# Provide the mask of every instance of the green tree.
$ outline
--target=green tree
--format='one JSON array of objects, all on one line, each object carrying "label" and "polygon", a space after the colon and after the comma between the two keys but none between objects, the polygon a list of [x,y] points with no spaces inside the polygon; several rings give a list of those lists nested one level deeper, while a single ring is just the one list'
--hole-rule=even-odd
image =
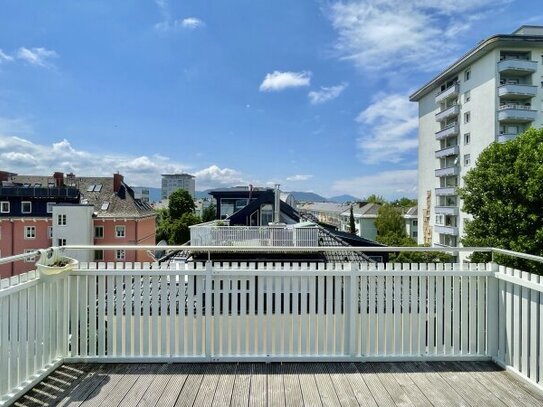
[{"label": "green tree", "polygon": [[391,204],[392,205],[397,207],[408,208],[412,207],[417,205],[417,200],[415,199],[411,199],[406,197],[402,197],[402,198],[392,201]]},{"label": "green tree", "polygon": [[381,196],[374,194],[372,194],[365,199],[366,202],[371,203],[383,204],[386,203],[386,200]]},{"label": "green tree", "polygon": [[356,230],[355,221],[353,210],[353,206],[351,205],[350,209],[349,228],[351,234],[356,234]]},{"label": "green tree", "polygon": [[160,241],[164,240],[168,241],[170,232],[169,227],[170,229],[170,222],[168,210],[169,209],[163,208],[155,210],[157,214],[156,219],[156,243],[160,242]]},{"label": "green tree", "polygon": [[194,212],[195,206],[193,199],[189,193],[189,192],[183,189],[178,189],[172,193],[169,197],[169,205],[168,203],[169,216],[172,220],[176,220],[181,218],[183,214],[190,213]]},{"label": "green tree", "polygon": [[387,245],[399,245],[407,236],[405,222],[400,212],[390,204],[384,204],[379,209],[375,222],[375,226],[377,230],[377,241]]},{"label": "green tree", "polygon": [[186,243],[190,238],[190,226],[201,222],[199,217],[193,213],[185,213],[180,218],[173,221],[170,226],[169,233],[168,243],[171,245],[180,245]]},{"label": "green tree", "polygon": [[[476,165],[464,178],[464,187],[459,188],[459,195],[463,201],[463,210],[473,216],[471,221],[466,222],[464,230],[465,236],[461,241],[464,246],[486,246],[502,248],[536,255],[543,256],[543,129],[530,129],[507,143],[493,143],[479,155]],[[543,269],[540,264],[529,263],[523,260],[496,256],[495,260],[502,264],[535,272],[542,273]],[[478,262],[490,260],[490,254],[475,253],[470,260]]]},{"label": "green tree", "polygon": [[215,205],[211,205],[209,206],[203,210],[202,217],[202,222],[208,222],[216,219],[216,209]]}]

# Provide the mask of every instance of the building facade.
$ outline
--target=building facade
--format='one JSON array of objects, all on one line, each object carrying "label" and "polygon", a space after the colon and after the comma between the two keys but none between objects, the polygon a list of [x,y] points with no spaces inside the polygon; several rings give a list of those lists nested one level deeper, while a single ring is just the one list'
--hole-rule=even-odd
[{"label": "building facade", "polygon": [[195,196],[195,177],[192,175],[184,173],[179,174],[162,174],[161,195],[161,201],[169,198],[170,194],[179,189],[183,189],[189,192],[189,193],[194,200]]},{"label": "building facade", "polygon": [[[0,172],[0,257],[10,256],[53,246],[78,245],[155,245],[155,213],[149,205],[135,198],[132,189],[124,183],[123,175],[115,174],[111,177],[77,177],[72,174],[55,173],[53,177],[41,176],[27,176]],[[104,250],[96,250],[90,253],[78,250],[69,254],[81,261],[93,260],[111,262],[120,261],[142,262],[154,260],[146,251]],[[25,272],[34,268],[34,258],[24,262],[16,262],[0,266],[0,277],[7,277]]]},{"label": "building facade", "polygon": [[483,41],[410,96],[410,100],[418,103],[419,111],[418,194],[418,242],[438,246],[458,246],[468,215],[462,212],[462,203],[457,194],[457,188],[463,186],[463,178],[474,165],[480,153],[492,142],[506,142],[530,127],[541,127],[543,123],[542,105],[543,93],[543,26],[523,26],[511,34],[493,36]]}]

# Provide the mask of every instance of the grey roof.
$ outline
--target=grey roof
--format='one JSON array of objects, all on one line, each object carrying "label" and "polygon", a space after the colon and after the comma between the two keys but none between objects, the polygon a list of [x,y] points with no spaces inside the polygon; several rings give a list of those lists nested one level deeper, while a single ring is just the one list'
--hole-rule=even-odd
[{"label": "grey roof", "polygon": [[[360,206],[356,204],[353,205],[353,213],[356,217],[356,215],[363,216],[377,216],[379,209],[381,205],[377,203],[366,203],[361,206]],[[346,215],[350,214],[350,207],[342,213],[342,215]]]},{"label": "grey roof", "polygon": [[406,213],[405,215],[410,216],[416,217],[418,214],[418,206],[414,206],[410,208],[409,208]]},{"label": "grey roof", "polygon": [[[155,212],[149,205],[134,197],[133,190],[122,181],[118,194],[113,191],[113,177],[64,177],[64,183],[68,186],[74,186],[79,189],[81,196],[81,203],[93,205],[95,214],[99,217],[106,218],[112,218],[125,217],[129,218],[154,216]],[[12,178],[13,182],[35,184],[40,183],[45,186],[49,183],[54,183],[54,178],[46,176],[31,176],[17,175]]]},{"label": "grey roof", "polygon": [[300,206],[299,209],[303,211],[324,212],[341,214],[346,210],[350,209],[350,204],[341,204],[329,202],[315,202],[313,203],[307,203]]}]

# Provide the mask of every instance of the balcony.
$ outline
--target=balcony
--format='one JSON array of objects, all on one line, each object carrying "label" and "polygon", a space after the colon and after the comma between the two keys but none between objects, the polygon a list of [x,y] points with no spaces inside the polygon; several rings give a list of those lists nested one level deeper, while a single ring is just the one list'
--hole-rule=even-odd
[{"label": "balcony", "polygon": [[456,195],[456,186],[452,186],[454,187],[446,187],[436,188],[435,191],[436,196],[452,196]]},{"label": "balcony", "polygon": [[497,137],[499,143],[503,143],[514,139],[519,135],[517,134],[507,134],[503,133],[505,134],[499,134]]},{"label": "balcony", "polygon": [[460,111],[460,106],[457,104],[442,110],[435,115],[436,120],[440,122],[441,122],[453,117],[458,116],[458,115]]},{"label": "balcony", "polygon": [[281,227],[257,226],[253,227],[243,226],[223,226],[205,225],[195,225],[190,227],[191,245],[204,246],[242,246],[265,247],[275,246],[298,247],[314,247],[318,246],[318,228],[314,227]]},{"label": "balcony", "polygon": [[437,169],[435,171],[435,176],[438,177],[442,177],[458,175],[459,173],[459,167],[457,166],[452,166],[450,167],[443,168]]},{"label": "balcony", "polygon": [[512,74],[517,75],[521,74],[528,75],[533,73],[537,71],[537,62],[535,61],[516,59],[505,59],[498,62],[498,72],[502,74]]},{"label": "balcony", "polygon": [[434,230],[436,233],[449,235],[456,236],[459,234],[458,227],[449,226],[435,225]]},{"label": "balcony", "polygon": [[459,134],[459,127],[457,123],[452,123],[454,124],[449,125],[435,133],[437,140],[441,140],[449,137],[454,136]]},{"label": "balcony", "polygon": [[452,86],[448,88],[443,91],[436,94],[435,101],[437,104],[452,97],[457,97],[459,93],[459,88],[460,88],[458,83],[457,83]]},{"label": "balcony", "polygon": [[458,145],[454,146],[453,146],[442,149],[435,152],[435,156],[436,158],[440,158],[449,156],[458,155],[459,153],[459,146]]},{"label": "balcony", "polygon": [[[543,348],[539,345],[543,334],[541,297],[543,283],[534,275],[492,263],[386,264],[347,262],[330,265],[297,262],[259,263],[215,262],[199,263],[84,263],[55,276],[31,272],[4,280],[0,286],[0,401],[3,405],[15,403],[22,395],[19,404],[45,399],[49,405],[74,403],[88,405],[150,405],[173,406],[177,400],[189,405],[234,404],[279,399],[292,404],[321,405],[321,398],[335,406],[348,399],[357,404],[375,398],[377,405],[405,404],[405,400],[414,400],[412,405],[477,405],[477,400],[500,405],[542,405],[541,389]],[[445,248],[452,253],[479,251],[506,254],[543,262],[543,258],[496,249]],[[183,246],[99,246],[108,250],[158,250],[187,248]],[[372,247],[371,251],[438,251],[444,248]],[[0,264],[23,260],[40,252],[0,259]],[[266,251],[282,253],[301,249],[277,246]],[[67,250],[94,250],[97,246],[68,246]],[[353,251],[368,251],[368,247],[347,247]],[[56,247],[52,258],[59,258],[63,252]],[[230,246],[219,248],[226,252],[240,250]],[[285,362],[322,362],[317,365]],[[505,372],[496,363],[514,373]]]},{"label": "balcony", "polygon": [[518,84],[505,84],[498,87],[498,93],[499,97],[506,97],[509,99],[519,99],[517,100],[528,99],[537,96],[537,86]]},{"label": "balcony", "polygon": [[435,211],[436,214],[453,215],[457,215],[459,214],[459,210],[457,206],[436,206],[434,211]]},{"label": "balcony", "polygon": [[521,123],[527,123],[531,122],[535,120],[537,115],[537,111],[531,109],[531,106],[527,106],[514,104],[508,104],[499,106],[498,115],[498,119],[500,122]]}]

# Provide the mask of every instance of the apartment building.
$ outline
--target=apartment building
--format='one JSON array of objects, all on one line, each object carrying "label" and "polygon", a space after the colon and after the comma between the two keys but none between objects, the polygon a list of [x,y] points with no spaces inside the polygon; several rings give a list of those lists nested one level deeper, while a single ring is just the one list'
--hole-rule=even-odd
[{"label": "apartment building", "polygon": [[161,195],[161,201],[169,198],[170,194],[179,189],[183,189],[189,192],[193,199],[195,198],[195,177],[192,175],[184,173],[178,174],[162,174]]},{"label": "apartment building", "polygon": [[[65,175],[57,171],[52,177],[19,175],[0,171],[0,256],[9,256],[52,246],[77,245],[155,245],[155,212],[149,205],[134,197],[134,191],[124,183],[123,175],[115,174],[111,177],[77,177],[73,174]],[[110,262],[119,261],[152,261],[152,257],[145,251],[105,250],[95,250],[91,252],[75,251],[69,254],[83,261],[93,260]],[[33,258],[25,262],[18,262],[0,266],[0,276],[5,277],[22,273],[34,268]]]},{"label": "apartment building", "polygon": [[410,100],[418,103],[419,111],[418,191],[418,242],[437,246],[458,246],[468,217],[462,210],[462,203],[457,194],[457,187],[463,186],[463,178],[474,165],[480,153],[492,142],[506,142],[530,127],[541,127],[543,123],[542,103],[543,95],[543,26],[522,26],[511,34],[498,34],[482,41],[410,96]]}]

